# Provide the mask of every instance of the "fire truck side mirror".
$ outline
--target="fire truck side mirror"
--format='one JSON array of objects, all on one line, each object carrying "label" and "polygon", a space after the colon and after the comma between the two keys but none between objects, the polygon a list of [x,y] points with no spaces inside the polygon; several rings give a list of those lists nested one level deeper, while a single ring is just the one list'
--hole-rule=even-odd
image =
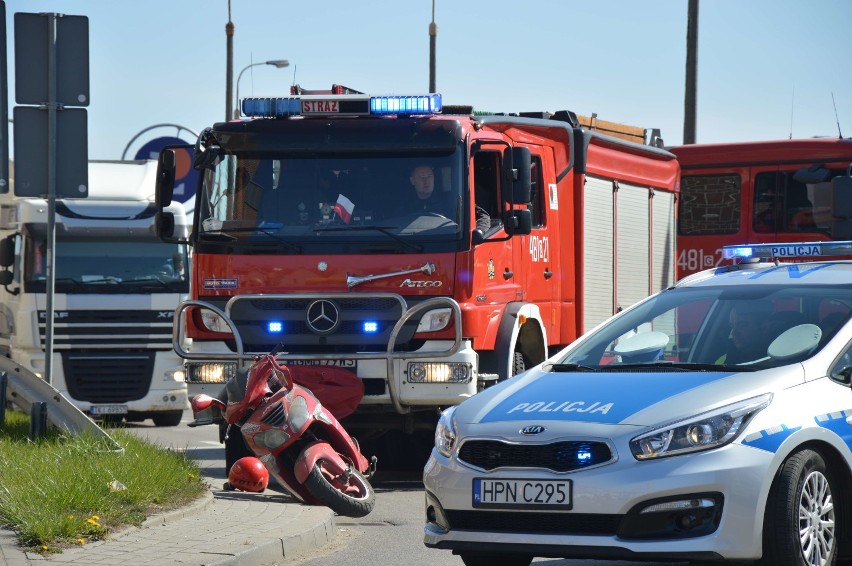
[{"label": "fire truck side mirror", "polygon": [[528,209],[516,209],[505,212],[503,222],[506,233],[510,236],[530,235],[532,228],[532,212]]},{"label": "fire truck side mirror", "polygon": [[845,176],[837,176],[832,179],[833,205],[834,206],[833,217],[841,219],[852,219],[852,176],[847,175]]},{"label": "fire truck side mirror", "polygon": [[13,265],[15,254],[15,235],[10,235],[0,241],[0,267],[7,268]]},{"label": "fire truck side mirror", "polygon": [[156,214],[156,227],[157,233],[161,240],[168,242],[179,242],[175,237],[175,223],[174,214],[171,212],[167,212],[159,209]]},{"label": "fire truck side mirror", "polygon": [[507,149],[504,153],[504,178],[506,181],[506,186],[511,187],[511,194],[504,194],[504,200],[509,204],[526,204],[530,202],[531,188],[531,154],[529,148],[523,147],[514,147]]},{"label": "fire truck side mirror", "polygon": [[172,148],[164,148],[159,155],[156,179],[156,204],[158,209],[161,210],[172,203],[176,172],[176,151]]}]

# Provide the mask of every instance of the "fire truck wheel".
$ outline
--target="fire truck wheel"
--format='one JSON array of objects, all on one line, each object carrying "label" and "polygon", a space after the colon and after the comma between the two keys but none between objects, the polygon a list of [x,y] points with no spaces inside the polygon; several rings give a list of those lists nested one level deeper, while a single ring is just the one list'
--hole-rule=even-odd
[{"label": "fire truck wheel", "polygon": [[151,417],[156,427],[171,427],[179,425],[182,419],[183,411],[166,411]]},{"label": "fire truck wheel", "polygon": [[513,357],[512,376],[522,373],[526,370],[528,366],[526,358],[522,352],[516,350]]}]

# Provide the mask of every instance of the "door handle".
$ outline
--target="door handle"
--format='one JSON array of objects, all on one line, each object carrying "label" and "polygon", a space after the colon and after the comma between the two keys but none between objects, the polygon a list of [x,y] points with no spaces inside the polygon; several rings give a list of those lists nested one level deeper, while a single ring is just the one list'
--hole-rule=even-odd
[{"label": "door handle", "polygon": [[507,267],[503,273],[503,277],[507,280],[512,278],[514,274]]},{"label": "door handle", "polygon": [[553,276],[553,272],[552,272],[548,269],[547,269],[544,271],[544,275],[545,279],[549,279]]}]

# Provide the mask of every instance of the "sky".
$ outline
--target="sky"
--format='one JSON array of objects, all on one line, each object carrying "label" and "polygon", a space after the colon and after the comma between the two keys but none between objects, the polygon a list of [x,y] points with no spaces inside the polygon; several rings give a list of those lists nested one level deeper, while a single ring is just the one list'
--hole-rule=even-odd
[{"label": "sky", "polygon": [[[446,104],[472,105],[477,110],[500,112],[568,110],[606,120],[660,130],[667,146],[683,142],[687,12],[688,0],[434,0],[436,25],[436,88]],[[15,104],[14,14],[43,12],[88,17],[91,103],[87,108],[89,159],[131,159],[144,143],[160,136],[175,136],[191,142],[204,127],[225,119],[228,0],[6,0],[9,117]],[[852,74],[848,65],[852,54],[852,2],[845,0],[701,0],[699,12],[696,142],[707,143],[828,136],[852,136]],[[336,82],[370,94],[413,94],[429,92],[429,33],[433,0],[327,0],[299,3],[288,0],[230,0],[230,20],[233,24],[233,82],[248,64],[287,58],[288,68],[259,65],[245,71],[239,83],[239,96],[286,96],[292,83],[308,89],[327,89]]]}]

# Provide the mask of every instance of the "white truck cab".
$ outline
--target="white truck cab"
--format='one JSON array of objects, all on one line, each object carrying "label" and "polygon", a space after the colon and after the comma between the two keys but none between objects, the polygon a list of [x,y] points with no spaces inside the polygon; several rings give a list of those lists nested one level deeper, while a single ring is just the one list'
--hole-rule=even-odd
[{"label": "white truck cab", "polygon": [[[56,223],[53,346],[51,384],[83,411],[97,418],[136,420],[151,418],[157,426],[176,426],[189,402],[180,359],[171,346],[174,308],[189,295],[188,259],[185,245],[163,243],[156,235],[154,192],[157,161],[93,161],[89,163],[89,198],[56,200]],[[44,198],[17,197],[10,193],[0,197],[0,353],[44,378],[46,363],[47,231],[48,205]],[[171,204],[177,230],[186,231],[187,221],[182,204]]]}]

